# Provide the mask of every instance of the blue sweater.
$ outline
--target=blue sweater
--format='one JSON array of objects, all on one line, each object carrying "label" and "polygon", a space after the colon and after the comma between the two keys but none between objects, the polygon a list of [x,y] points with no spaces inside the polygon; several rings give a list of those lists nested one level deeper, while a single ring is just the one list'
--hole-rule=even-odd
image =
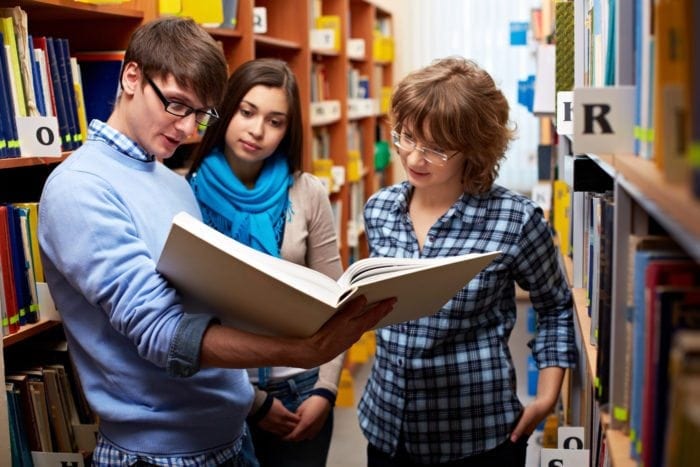
[{"label": "blue sweater", "polygon": [[253,394],[245,370],[199,369],[199,352],[202,336],[212,316],[200,310],[183,307],[175,291],[155,269],[174,215],[183,210],[200,217],[197,203],[185,179],[156,161],[143,161],[131,157],[102,141],[89,140],[52,172],[45,185],[40,204],[39,242],[47,281],[58,310],[63,320],[69,346],[90,405],[99,416],[101,433],[116,446],[128,452],[156,455],[192,455],[228,446],[240,436]]}]

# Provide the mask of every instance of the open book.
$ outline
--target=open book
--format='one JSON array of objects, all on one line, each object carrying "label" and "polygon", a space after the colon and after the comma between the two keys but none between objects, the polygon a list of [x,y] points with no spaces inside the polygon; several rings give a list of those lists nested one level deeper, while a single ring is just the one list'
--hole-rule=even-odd
[{"label": "open book", "polygon": [[311,335],[320,328],[329,317],[349,300],[359,295],[365,295],[369,305],[390,297],[398,298],[394,308],[376,327],[384,326],[434,314],[501,252],[496,252],[430,259],[382,258],[366,258],[354,262],[337,281],[315,270],[260,252],[238,242],[208,226],[183,211],[174,217],[170,232],[157,265],[157,270],[170,281],[186,300],[194,300],[208,306],[224,323],[241,329],[264,334],[302,337]]}]

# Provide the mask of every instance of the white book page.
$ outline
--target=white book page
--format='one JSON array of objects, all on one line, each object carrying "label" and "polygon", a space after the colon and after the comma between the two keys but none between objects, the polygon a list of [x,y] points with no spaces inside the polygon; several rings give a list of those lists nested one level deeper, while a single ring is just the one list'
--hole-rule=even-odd
[{"label": "white book page", "polygon": [[338,283],[329,277],[322,273],[286,260],[263,253],[245,245],[210,227],[188,214],[183,212],[175,216],[173,223],[201,238],[214,247],[261,271],[265,274],[308,294],[329,305],[335,306],[342,291]]}]

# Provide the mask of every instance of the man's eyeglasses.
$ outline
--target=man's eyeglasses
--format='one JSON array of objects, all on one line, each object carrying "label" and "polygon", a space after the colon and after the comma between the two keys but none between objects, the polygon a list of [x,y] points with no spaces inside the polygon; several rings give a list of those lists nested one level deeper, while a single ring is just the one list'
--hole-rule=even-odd
[{"label": "man's eyeglasses", "polygon": [[400,133],[392,129],[391,134],[393,143],[401,152],[410,153],[416,150],[420,151],[424,159],[433,165],[442,166],[446,165],[449,160],[450,159],[458,154],[458,152],[450,156],[441,151],[420,146],[418,146],[416,142],[402,132]]},{"label": "man's eyeglasses", "polygon": [[186,117],[193,113],[195,114],[195,119],[198,124],[205,126],[211,125],[213,123],[219,118],[219,116],[215,108],[205,109],[195,109],[183,103],[171,101],[166,98],[151,78],[146,76],[146,81],[152,88],[162,103],[166,112],[179,117]]}]

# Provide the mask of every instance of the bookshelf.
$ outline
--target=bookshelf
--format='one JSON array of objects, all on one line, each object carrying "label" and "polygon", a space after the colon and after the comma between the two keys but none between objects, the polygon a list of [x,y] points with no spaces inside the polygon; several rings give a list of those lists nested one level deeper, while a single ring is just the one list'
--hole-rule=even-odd
[{"label": "bookshelf", "polygon": [[[328,132],[331,163],[345,171],[345,178],[337,191],[328,195],[339,213],[337,220],[341,258],[346,266],[353,259],[368,254],[363,232],[351,223],[351,196],[356,195],[355,204],[361,203],[381,185],[391,183],[391,178],[376,171],[374,163],[375,141],[378,136],[389,142],[389,130],[385,121],[386,109],[379,113],[379,93],[388,90],[393,83],[392,56],[377,57],[373,50],[377,29],[381,28],[383,40],[390,43],[393,0],[288,0],[283,2],[270,0],[238,0],[237,28],[207,27],[207,31],[220,43],[231,71],[245,61],[259,57],[274,57],[287,61],[298,79],[301,101],[309,104],[301,110],[305,131],[304,170],[314,172],[312,144],[315,130],[323,129]],[[0,7],[21,7],[27,14],[30,34],[65,38],[69,40],[71,52],[125,50],[131,34],[139,25],[159,15],[159,2],[155,0],[131,0],[108,3],[66,0],[0,0]],[[43,157],[0,159],[0,202],[38,201],[45,179],[54,167],[68,156],[69,151],[56,158]],[[326,121],[314,121],[312,101],[312,66],[315,62],[327,66],[330,98],[338,103],[337,116]],[[21,327],[20,331],[4,337],[0,352],[0,382],[5,382],[6,355],[19,344],[29,342],[61,326],[57,319],[43,319],[39,323]],[[338,48],[333,51],[313,49],[309,34],[315,26],[315,15],[333,15],[340,19]],[[368,77],[369,94],[365,99],[378,101],[374,106],[360,106],[364,111],[354,114],[348,90],[350,70],[355,68]],[[348,134],[351,127],[358,130],[361,142],[359,149],[361,168],[352,182],[348,178],[349,149]],[[0,446],[10,446],[6,395],[4,391],[0,393]],[[174,169],[183,170],[187,167],[187,156],[200,139],[195,135],[173,156]],[[267,13],[267,31],[255,33],[253,25],[254,10],[263,6]],[[360,39],[364,44],[364,55],[348,52],[348,38]],[[0,465],[11,464],[9,449],[0,452]]]},{"label": "bookshelf", "polygon": [[[635,254],[640,236],[659,235],[669,238],[681,256],[696,270],[700,264],[700,199],[693,195],[690,179],[673,177],[668,170],[670,146],[653,145],[645,138],[653,131],[656,142],[682,135],[669,127],[669,119],[655,118],[650,124],[631,112],[624,117],[635,121],[635,133],[621,135],[640,150],[614,151],[592,150],[581,144],[582,132],[577,133],[575,118],[582,118],[577,90],[581,88],[620,89],[624,86],[633,86],[635,91],[634,107],[645,108],[640,96],[653,94],[660,84],[653,80],[647,84],[643,69],[634,67],[643,60],[641,43],[651,34],[642,26],[632,7],[653,9],[656,24],[666,24],[673,18],[663,7],[675,2],[615,2],[616,7],[610,27],[596,30],[596,20],[605,23],[609,13],[600,1],[571,2],[574,27],[569,38],[560,37],[564,30],[556,31],[557,18],[553,19],[558,44],[573,38],[574,63],[571,89],[556,89],[573,91],[573,134],[559,134],[554,143],[559,180],[566,184],[572,199],[567,208],[570,237],[559,240],[569,242],[573,254],[565,259],[571,266],[570,278],[574,299],[576,336],[580,354],[579,365],[571,375],[565,408],[567,424],[584,426],[592,464],[607,462],[614,467],[640,466],[650,451],[648,435],[641,435],[643,451],[641,456],[632,453],[640,446],[640,431],[666,426],[667,420],[664,413],[658,416],[658,403],[653,410],[635,408],[635,397],[633,373],[637,368],[632,361],[639,352],[636,342],[640,306],[643,319],[650,320],[649,296],[659,307],[653,286],[635,279]],[[612,200],[610,228],[590,228],[592,200],[607,192]],[[587,256],[591,239],[601,235],[613,243],[605,267],[598,267]],[[647,330],[642,336],[641,364],[645,370],[653,366],[649,354],[658,360],[659,344]],[[607,277],[610,292],[606,306],[595,295],[605,294],[604,281],[597,282],[590,270]],[[690,43],[690,31],[675,23],[678,44]],[[677,2],[678,8],[690,8],[674,18],[690,17],[691,2]],[[657,95],[649,103],[657,109],[671,104]],[[663,440],[662,436],[652,439],[652,451],[663,452]],[[698,139],[686,134],[678,138],[688,146]],[[697,91],[697,76],[687,89],[692,96]],[[545,0],[546,10],[558,10],[554,1]],[[666,391],[674,381],[670,379],[656,390]],[[694,109],[686,108],[690,121],[697,119]],[[637,425],[629,421],[637,416],[646,418]],[[665,59],[657,52],[657,56],[643,59],[656,61]],[[640,290],[647,301],[633,298]],[[690,285],[697,287],[697,280],[690,278]],[[647,458],[644,465],[657,465]],[[680,82],[688,76],[679,72]],[[685,154],[680,163],[689,161]]]}]

